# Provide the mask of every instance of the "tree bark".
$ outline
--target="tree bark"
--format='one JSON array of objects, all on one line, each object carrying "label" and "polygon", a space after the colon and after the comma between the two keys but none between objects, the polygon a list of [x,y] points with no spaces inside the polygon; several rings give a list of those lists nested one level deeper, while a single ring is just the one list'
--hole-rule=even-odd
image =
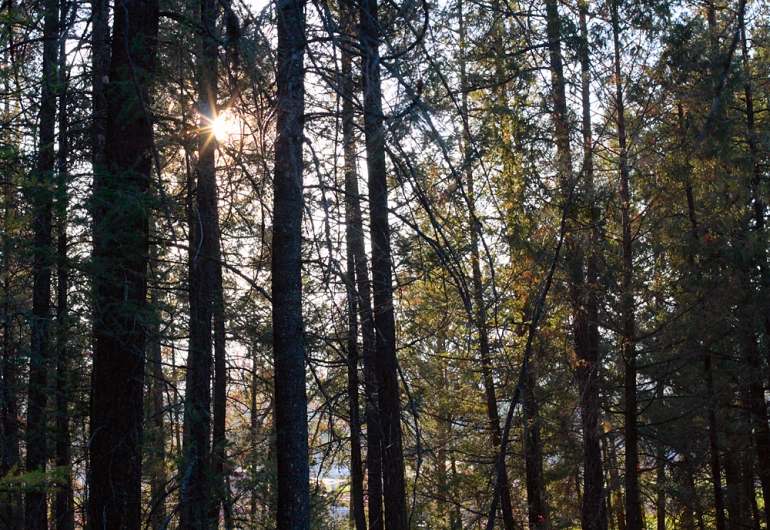
[{"label": "tree bark", "polygon": [[628,530],[642,530],[644,524],[640,501],[639,480],[637,385],[637,367],[635,341],[635,306],[633,288],[633,240],[631,228],[631,202],[626,134],[624,97],[621,76],[620,49],[620,23],[618,11],[618,0],[613,0],[611,7],[612,13],[612,27],[614,47],[614,62],[616,117],[618,139],[620,186],[623,261],[622,270],[621,300],[622,330],[621,342],[624,365],[624,428],[625,450],[625,494],[626,522]]},{"label": "tree bark", "polygon": [[525,377],[524,400],[523,407],[525,428],[524,437],[524,451],[529,529],[543,530],[548,528],[548,514],[545,499],[542,449],[538,405],[535,394],[535,379],[530,367]]},{"label": "tree bark", "polygon": [[[141,444],[143,424],[144,353],[145,330],[135,322],[142,320],[146,301],[146,272],[148,260],[149,213],[145,203],[151,177],[153,144],[152,126],[146,105],[157,49],[158,9],[157,0],[117,0],[115,6],[103,164],[95,164],[93,211],[93,280],[94,284],[93,367],[91,402],[89,523],[91,528],[111,528],[123,530],[138,530],[141,526]],[[107,15],[94,3],[96,18]],[[93,87],[100,98],[103,85]],[[95,41],[105,38],[103,34],[95,33]]]},{"label": "tree bark", "polygon": [[[2,283],[2,387],[0,388],[2,424],[0,450],[0,475],[7,477],[12,470],[18,474],[20,463],[20,430],[18,396],[20,394],[18,369],[19,353],[14,336],[14,326],[11,302],[13,298],[11,286],[12,268],[10,234],[14,207],[11,190],[13,186],[11,179],[7,179],[3,184],[3,228],[0,238],[2,245],[2,255],[0,259],[0,279]],[[0,515],[7,524],[10,530],[20,530],[24,527],[23,514],[23,498],[21,492],[10,494],[0,505]],[[5,112],[10,110],[6,99]]]},{"label": "tree bark", "polygon": [[219,261],[219,229],[217,199],[215,158],[217,145],[212,126],[217,116],[218,72],[217,67],[218,43],[210,33],[215,31],[218,7],[216,0],[201,0],[200,9],[201,27],[210,28],[200,36],[197,69],[199,125],[197,142],[198,158],[195,168],[195,195],[190,222],[191,245],[189,260],[190,298],[190,345],[187,364],[184,427],[184,454],[181,473],[182,478],[180,527],[184,529],[217,528],[219,511],[211,464],[211,394],[213,351],[213,338],[212,327],[216,278],[215,264]]},{"label": "tree bark", "polygon": [[[364,477],[361,447],[361,428],[359,398],[359,350],[358,343],[359,293],[356,286],[357,262],[365,259],[363,252],[363,241],[356,241],[363,236],[356,164],[356,149],[353,101],[354,95],[354,86],[351,53],[343,44],[341,52],[342,128],[342,136],[344,163],[346,241],[346,286],[348,306],[347,364],[348,374],[349,421],[351,452],[351,486],[350,501],[351,513],[356,530],[367,530],[364,500]],[[351,2],[344,0],[341,4],[341,29],[346,34],[351,35],[355,28],[356,19],[354,7]]]},{"label": "tree bark", "polygon": [[586,297],[586,335],[580,338],[585,341],[585,348],[577,348],[577,354],[584,354],[579,360],[580,364],[577,371],[580,388],[581,425],[583,432],[584,490],[581,517],[583,530],[605,530],[608,522],[605,503],[600,436],[598,427],[599,407],[599,387],[598,383],[599,349],[597,280],[598,272],[598,228],[599,218],[594,189],[593,143],[591,125],[589,40],[587,27],[588,3],[582,0],[579,4],[581,42],[580,47],[582,116],[583,158],[583,172],[589,211],[588,251],[587,276],[581,293],[575,293],[572,298]]},{"label": "tree bark", "polygon": [[656,493],[656,516],[657,530],[666,530],[666,519],[667,515],[666,506],[666,463],[667,465],[666,453],[664,445],[661,442],[657,451]]},{"label": "tree bark", "polygon": [[[145,474],[149,475],[150,489],[150,529],[155,530],[162,530],[166,522],[166,485],[168,480],[166,470],[166,452],[165,445],[167,433],[164,418],[164,393],[166,382],[163,371],[162,360],[162,349],[160,333],[160,317],[158,309],[160,304],[159,289],[152,286],[150,290],[150,300],[151,308],[155,313],[150,329],[150,342],[147,348],[149,384],[147,386],[150,417],[148,428],[145,432],[145,444],[148,448],[149,455],[145,464]],[[157,244],[153,244],[150,249],[151,270],[157,270],[158,248]]]},{"label": "tree bark", "polygon": [[[358,357],[363,361],[366,405],[365,411],[367,450],[367,491],[369,526],[370,530],[382,530],[384,523],[382,509],[382,429],[380,424],[377,391],[378,387],[375,360],[375,341],[374,318],[371,303],[371,287],[365,243],[361,202],[356,165],[356,152],[353,98],[354,94],[354,83],[352,71],[352,59],[348,51],[343,56],[343,141],[345,161],[346,233],[348,249],[353,260],[354,278],[353,291],[355,307],[360,325],[362,341],[362,354]],[[351,6],[350,2],[345,2],[346,9]],[[348,16],[356,18],[351,12]],[[348,67],[344,64],[349,61]]]},{"label": "tree bark", "polygon": [[[58,0],[46,0],[43,4],[44,29],[43,34],[43,68],[39,122],[39,150],[37,166],[33,183],[34,234],[32,316],[30,324],[31,338],[26,435],[26,472],[45,472],[47,455],[46,416],[48,389],[48,364],[52,346],[49,327],[51,288],[51,270],[53,263],[52,231],[53,187],[56,158],[54,149],[56,122],[58,42],[59,23]],[[25,530],[46,530],[48,523],[47,497],[44,490],[32,488],[25,493]]]},{"label": "tree bark", "polygon": [[217,253],[219,259],[214,263],[215,279],[213,321],[214,331],[214,358],[213,437],[214,476],[217,498],[213,504],[212,509],[218,513],[220,504],[222,508],[226,530],[233,527],[231,493],[226,469],[227,459],[227,441],[226,437],[227,415],[227,370],[226,347],[225,308],[222,265],[221,267],[221,247]]},{"label": "tree bark", "polygon": [[[470,134],[469,125],[467,74],[465,61],[466,47],[466,31],[462,0],[457,1],[459,31],[460,63],[460,111],[463,118],[462,152],[464,173],[467,189],[471,259],[471,278],[472,320],[478,334],[479,359],[485,396],[487,417],[494,451],[499,452],[502,436],[493,370],[480,263],[480,249],[481,224],[476,214],[476,202],[475,185],[472,166],[472,139]],[[506,530],[513,530],[515,525],[507,468],[503,470],[503,484],[500,494],[500,502],[503,519]]]},{"label": "tree bark", "polygon": [[302,314],[301,263],[301,223],[303,215],[303,178],[304,100],[305,2],[301,0],[275,0],[278,27],[277,108],[277,136],[275,148],[274,203],[272,273],[273,317],[273,338],[275,369],[275,409],[278,471],[277,530],[308,529],[310,524],[307,404],[305,381],[304,337]]},{"label": "tree bark", "polygon": [[364,124],[369,186],[369,199],[371,220],[373,308],[375,328],[376,365],[378,388],[378,401],[382,434],[383,460],[383,492],[385,526],[387,530],[407,529],[408,525],[406,502],[402,434],[400,419],[400,398],[395,333],[395,322],[392,291],[392,264],[388,215],[388,191],[380,73],[379,34],[380,29],[377,0],[363,0],[360,4],[360,41],[363,54],[362,75],[362,84],[364,95]]},{"label": "tree bark", "polygon": [[[55,507],[55,530],[75,530],[74,498],[72,484],[71,440],[70,428],[70,407],[71,395],[69,350],[67,346],[69,322],[69,302],[68,298],[69,278],[69,266],[67,258],[67,213],[69,200],[68,183],[68,161],[69,153],[67,97],[66,39],[62,38],[59,47],[59,139],[57,197],[57,333],[56,366],[56,467],[64,471],[62,483],[56,494]],[[67,2],[62,2],[60,17],[61,25],[65,26],[69,7]]]},{"label": "tree bark", "polygon": [[[749,397],[753,428],[752,432],[757,454],[757,468],[762,488],[762,494],[766,524],[770,524],[770,428],[768,424],[767,404],[764,395],[764,387],[762,379],[761,356],[752,331],[752,336],[747,338],[746,358],[751,371],[749,383]],[[754,209],[754,232],[761,238],[765,227],[765,206],[760,190],[762,174],[755,122],[754,99],[745,25],[745,20],[741,18],[742,29],[741,40],[744,62],[744,91],[746,106],[746,135],[752,162],[752,176],[750,184]],[[760,246],[758,263],[761,283],[766,292],[768,279],[765,262],[765,248]],[[766,335],[770,329],[770,315],[767,311],[765,303],[760,302],[763,312]]]}]

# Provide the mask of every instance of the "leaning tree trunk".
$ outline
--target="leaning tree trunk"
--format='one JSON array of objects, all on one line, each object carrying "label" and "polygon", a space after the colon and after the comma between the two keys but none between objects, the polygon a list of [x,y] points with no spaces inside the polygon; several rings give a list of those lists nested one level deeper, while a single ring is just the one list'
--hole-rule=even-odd
[{"label": "leaning tree trunk", "polygon": [[[56,100],[59,10],[57,0],[46,0],[43,4],[44,30],[43,37],[43,72],[40,109],[39,134],[39,152],[33,187],[34,232],[33,281],[30,358],[26,431],[26,472],[45,472],[47,455],[46,412],[48,389],[48,361],[52,348],[49,326],[51,287],[51,268],[53,260],[52,238],[53,178],[56,163],[54,149],[56,122]],[[25,495],[25,530],[45,530],[48,524],[46,492],[41,488],[28,490]]]},{"label": "leaning tree trunk", "polygon": [[376,359],[379,407],[383,450],[383,473],[385,526],[391,530],[408,528],[401,426],[400,419],[400,398],[396,347],[392,284],[392,264],[388,215],[388,189],[385,151],[384,118],[382,108],[382,95],[380,75],[379,34],[380,29],[377,0],[362,0],[360,4],[360,41],[363,55],[362,68],[362,85],[364,96],[364,123],[369,190],[371,240],[372,244],[372,263],[373,309],[376,334]]},{"label": "leaning tree trunk", "polygon": [[278,27],[277,106],[277,138],[275,144],[274,203],[272,261],[273,331],[278,490],[277,505],[277,530],[307,530],[310,525],[307,402],[305,381],[304,338],[302,314],[301,261],[301,227],[303,207],[304,75],[305,17],[303,0],[276,0],[276,15]]},{"label": "leaning tree trunk", "polygon": [[[146,204],[153,164],[153,147],[152,125],[147,107],[148,89],[154,68],[158,26],[158,0],[117,0],[115,6],[107,111],[106,138],[103,163],[94,165],[93,228],[93,277],[94,307],[93,330],[93,368],[91,400],[89,527],[140,530],[142,519],[141,443],[143,427],[144,351],[145,330],[135,322],[144,320],[148,255],[149,211]],[[103,80],[97,80],[98,85],[94,87],[95,99],[102,98]],[[105,36],[97,32],[94,39],[101,41]]]}]

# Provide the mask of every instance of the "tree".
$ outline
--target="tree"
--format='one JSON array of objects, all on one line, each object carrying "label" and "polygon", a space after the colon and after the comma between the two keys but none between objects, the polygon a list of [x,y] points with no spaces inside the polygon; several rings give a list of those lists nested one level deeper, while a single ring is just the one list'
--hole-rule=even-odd
[{"label": "tree", "polygon": [[[132,1],[120,0],[115,5],[108,87],[96,86],[94,92],[99,93],[106,88],[107,114],[103,164],[94,165],[93,224],[93,281],[94,285],[93,362],[91,405],[89,525],[94,528],[103,527],[138,530],[142,524],[141,463],[141,445],[143,425],[144,351],[145,330],[135,322],[144,320],[147,289],[148,239],[149,225],[147,202],[153,164],[153,132],[147,103],[157,47],[158,21],[158,3],[152,0]],[[107,14],[97,8],[97,19]],[[96,33],[96,39],[103,39],[104,35]],[[96,156],[99,146],[97,140],[94,151]],[[96,72],[103,66],[96,63]]]},{"label": "tree", "polygon": [[[26,461],[26,470],[42,473],[46,471],[47,438],[45,433],[48,377],[48,362],[52,348],[49,319],[51,290],[52,236],[53,185],[56,160],[54,145],[55,140],[57,89],[58,77],[57,73],[59,18],[58,2],[51,0],[44,4],[43,67],[40,114],[39,152],[33,201],[34,205],[34,245],[33,272],[34,278],[31,335],[30,369],[27,414],[26,443],[27,448]],[[25,496],[25,530],[44,530],[48,524],[46,497],[44,490],[29,491]]]},{"label": "tree", "polygon": [[375,336],[375,360],[378,389],[378,402],[383,452],[382,468],[383,474],[384,521],[386,529],[408,528],[401,423],[399,382],[396,352],[395,320],[393,304],[392,263],[388,214],[388,186],[385,151],[384,117],[382,107],[379,46],[380,32],[377,0],[363,0],[360,5],[360,43],[363,51],[362,66],[362,85],[364,104],[364,124],[369,191],[370,221],[372,248],[372,287]]},{"label": "tree", "polygon": [[305,348],[302,315],[302,247],[301,242],[303,209],[302,180],[303,174],[304,76],[305,24],[304,1],[276,0],[276,9],[278,32],[278,45],[276,127],[274,187],[272,271],[273,339],[275,382],[275,413],[277,458],[278,462],[277,526],[278,530],[310,529],[310,504],[308,454],[307,409],[305,375]]}]

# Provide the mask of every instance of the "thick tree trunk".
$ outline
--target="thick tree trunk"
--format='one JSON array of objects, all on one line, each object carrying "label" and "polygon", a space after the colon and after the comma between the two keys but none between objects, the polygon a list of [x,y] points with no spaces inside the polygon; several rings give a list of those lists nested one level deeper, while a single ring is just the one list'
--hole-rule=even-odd
[{"label": "thick tree trunk", "polygon": [[408,525],[406,503],[402,433],[400,418],[400,399],[395,334],[395,322],[392,291],[392,265],[388,216],[388,187],[385,154],[381,83],[380,78],[379,29],[377,0],[363,0],[360,5],[360,38],[363,55],[362,82],[364,97],[364,127],[365,131],[371,219],[373,309],[376,334],[376,359],[378,390],[378,401],[382,434],[385,527],[389,530],[407,529]]},{"label": "thick tree trunk", "polygon": [[[57,0],[46,0],[43,4],[44,30],[43,37],[43,72],[40,109],[39,136],[39,153],[33,189],[34,231],[32,318],[30,323],[31,341],[26,432],[26,472],[45,472],[47,455],[46,412],[48,389],[48,362],[52,347],[49,327],[51,288],[51,269],[53,262],[52,233],[52,218],[53,200],[52,187],[56,161],[54,149],[56,122],[56,100],[59,10]],[[33,489],[25,493],[25,530],[46,530],[48,524],[47,495],[42,489]]]},{"label": "thick tree trunk", "polygon": [[[359,398],[359,354],[358,339],[359,295],[356,282],[358,260],[365,259],[364,255],[357,255],[358,238],[363,237],[358,186],[358,175],[356,169],[356,149],[353,101],[354,88],[351,53],[343,46],[342,53],[341,75],[342,103],[342,126],[345,190],[346,249],[346,286],[348,305],[348,329],[347,346],[348,392],[350,416],[349,420],[351,452],[351,485],[350,500],[351,514],[356,530],[366,530],[366,521],[364,497],[364,477],[361,447],[361,428]],[[344,0],[341,5],[341,30],[351,36],[355,28],[356,17],[352,3]]]},{"label": "thick tree trunk", "polygon": [[304,338],[302,314],[301,263],[301,225],[303,214],[303,203],[304,75],[305,17],[303,0],[276,0],[276,15],[278,27],[277,108],[277,136],[275,147],[274,204],[272,260],[273,334],[275,372],[275,413],[278,473],[277,530],[307,530],[310,525],[307,402],[305,383]]},{"label": "thick tree trunk", "polygon": [[726,487],[725,492],[725,502],[728,516],[727,521],[729,530],[735,530],[748,529],[753,527],[751,520],[750,504],[745,492],[743,476],[746,470],[742,469],[739,449],[736,444],[731,447],[727,447],[724,456],[724,463]]},{"label": "thick tree trunk", "polygon": [[[91,528],[107,528],[137,530],[141,527],[141,444],[143,425],[144,353],[145,330],[135,322],[142,320],[146,298],[146,274],[148,259],[148,211],[145,203],[151,177],[153,144],[152,126],[146,105],[157,45],[158,15],[157,0],[116,0],[110,72],[105,147],[103,164],[96,164],[93,202],[94,344],[91,401],[89,524]],[[99,98],[104,84],[93,87]],[[95,41],[103,39],[104,35],[95,33]]]}]

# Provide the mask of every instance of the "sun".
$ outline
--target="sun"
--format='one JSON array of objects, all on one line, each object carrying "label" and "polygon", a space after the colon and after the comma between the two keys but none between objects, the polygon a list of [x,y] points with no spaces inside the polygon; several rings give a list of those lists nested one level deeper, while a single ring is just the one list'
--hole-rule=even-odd
[{"label": "sun", "polygon": [[242,134],[240,121],[237,116],[232,113],[228,110],[225,110],[218,115],[211,125],[211,129],[218,142],[221,143],[231,141],[233,137]]}]

